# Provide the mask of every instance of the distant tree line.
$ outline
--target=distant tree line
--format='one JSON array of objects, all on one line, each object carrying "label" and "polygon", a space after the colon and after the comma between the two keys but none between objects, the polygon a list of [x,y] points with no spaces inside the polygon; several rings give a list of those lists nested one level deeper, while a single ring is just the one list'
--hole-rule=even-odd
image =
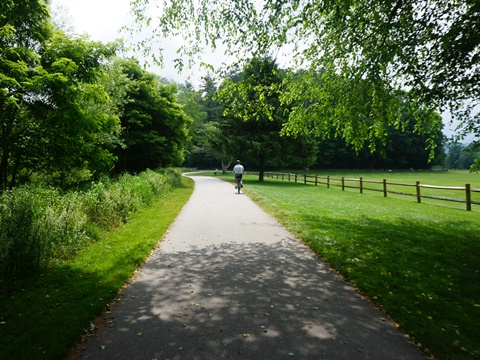
[{"label": "distant tree line", "polygon": [[[433,133],[421,133],[415,128],[416,120],[405,97],[400,94],[401,104],[399,108],[404,126],[400,128],[392,125],[387,128],[386,141],[375,140],[373,146],[357,149],[340,135],[333,125],[321,133],[289,135],[282,132],[293,108],[282,103],[282,81],[286,74],[270,57],[259,59],[253,59],[243,68],[232,72],[217,85],[212,75],[205,76],[197,93],[199,103],[204,109],[204,116],[198,119],[191,131],[192,141],[184,163],[189,166],[222,168],[225,172],[234,159],[240,158],[251,169],[259,170],[261,174],[265,169],[294,168],[339,168],[366,169],[370,168],[423,169],[436,165],[443,165],[445,160],[444,145],[445,140],[440,128],[436,128]],[[424,114],[437,120],[441,121],[438,113],[433,112]]]},{"label": "distant tree line", "polygon": [[476,160],[480,158],[480,150],[475,143],[471,143],[467,145],[460,143],[450,143],[447,147],[447,154],[445,162],[445,166],[449,169],[463,170],[470,169],[477,171],[479,170],[475,168],[477,163]]}]

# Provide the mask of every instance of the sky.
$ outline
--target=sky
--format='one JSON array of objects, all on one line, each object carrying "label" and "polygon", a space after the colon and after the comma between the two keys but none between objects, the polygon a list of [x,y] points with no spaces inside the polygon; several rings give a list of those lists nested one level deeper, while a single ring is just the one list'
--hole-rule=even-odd
[{"label": "sky", "polygon": [[[132,27],[132,18],[129,13],[130,9],[130,0],[51,0],[51,6],[54,10],[58,7],[65,9],[67,15],[62,15],[74,29],[75,33],[82,34],[88,34],[91,40],[100,41],[104,43],[112,41],[116,39],[123,38],[130,41],[130,35],[124,32],[118,32],[124,26],[128,26]],[[164,56],[164,68],[153,66],[147,70],[179,83],[183,83],[187,80],[194,82],[199,81],[200,76],[206,74],[206,71],[202,71],[198,69],[187,70],[180,74],[174,67],[173,60],[175,57],[175,51],[178,47],[179,43],[171,39],[162,41],[163,54]],[[209,61],[218,60],[218,65],[222,64],[217,54],[208,55]],[[142,62],[143,57],[139,54],[133,55]],[[60,13],[66,13],[62,9]]]},{"label": "sky", "polygon": [[[66,16],[76,33],[84,34],[88,34],[92,40],[101,41],[105,43],[120,38],[124,38],[128,40],[129,35],[125,33],[120,33],[119,30],[124,26],[128,26],[132,24],[132,19],[129,13],[130,7],[130,0],[51,0],[51,5],[54,9],[59,6],[65,8],[68,15]],[[180,74],[174,67],[173,60],[175,57],[175,51],[178,47],[179,43],[171,39],[164,41],[162,45],[164,58],[164,68],[152,67],[148,70],[177,83],[183,83],[187,80],[191,82],[195,85],[198,85],[201,77],[206,74],[206,70],[195,69],[187,70]],[[226,58],[220,54],[216,53],[214,54],[206,54],[206,60],[215,66],[219,67]],[[454,126],[448,124],[448,114],[441,114],[445,124],[444,133],[448,136],[452,134]],[[135,58],[142,60],[141,54],[135,54]],[[464,142],[470,142],[474,137],[469,137]]]}]

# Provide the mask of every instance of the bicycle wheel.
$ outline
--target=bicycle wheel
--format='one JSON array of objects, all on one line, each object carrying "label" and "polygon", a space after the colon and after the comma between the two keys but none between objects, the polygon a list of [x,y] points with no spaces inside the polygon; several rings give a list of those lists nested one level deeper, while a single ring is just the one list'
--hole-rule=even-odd
[{"label": "bicycle wheel", "polygon": [[239,179],[237,183],[238,194],[240,194],[240,190],[242,186],[242,181]]}]

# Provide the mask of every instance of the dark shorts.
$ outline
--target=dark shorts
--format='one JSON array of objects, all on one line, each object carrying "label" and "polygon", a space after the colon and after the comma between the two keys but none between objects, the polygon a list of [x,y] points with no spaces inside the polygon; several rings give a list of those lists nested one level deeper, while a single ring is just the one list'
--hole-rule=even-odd
[{"label": "dark shorts", "polygon": [[243,174],[236,174],[234,175],[236,179],[240,179],[241,181]]}]

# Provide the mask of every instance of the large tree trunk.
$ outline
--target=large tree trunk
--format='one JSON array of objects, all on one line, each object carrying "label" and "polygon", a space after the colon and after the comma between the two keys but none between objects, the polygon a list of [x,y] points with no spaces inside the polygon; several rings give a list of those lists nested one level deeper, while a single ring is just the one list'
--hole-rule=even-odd
[{"label": "large tree trunk", "polygon": [[3,152],[0,167],[0,182],[1,180],[0,189],[0,193],[4,190],[8,189],[7,188],[8,182],[8,154],[4,153]]},{"label": "large tree trunk", "polygon": [[224,174],[228,173],[227,172],[228,167],[231,165],[232,160],[230,159],[226,160],[228,159],[223,159],[221,160],[222,164],[222,173]]},{"label": "large tree trunk", "polygon": [[265,162],[265,160],[262,156],[259,160],[259,176],[258,180],[259,182],[263,182],[264,180]]},{"label": "large tree trunk", "polygon": [[0,166],[0,193],[8,188],[8,168],[10,152],[9,143],[10,139],[8,138],[9,134],[7,129],[3,126],[2,133],[2,146]]}]

